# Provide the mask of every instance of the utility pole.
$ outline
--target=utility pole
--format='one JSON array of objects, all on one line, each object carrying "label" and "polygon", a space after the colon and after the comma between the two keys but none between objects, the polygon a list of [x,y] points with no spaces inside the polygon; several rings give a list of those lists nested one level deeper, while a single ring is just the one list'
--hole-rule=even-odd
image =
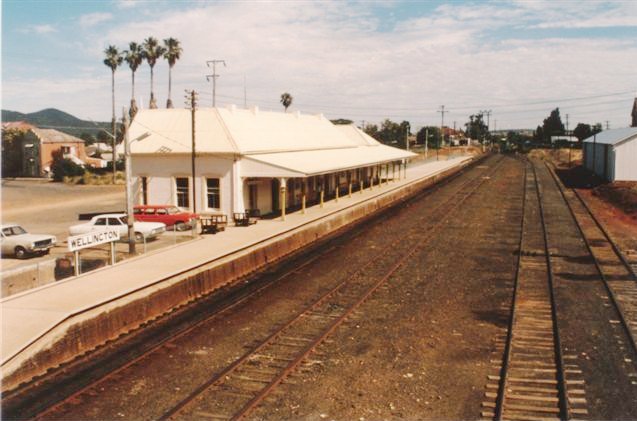
[{"label": "utility pole", "polygon": [[134,226],[133,205],[131,183],[130,176],[131,178],[131,161],[130,150],[129,127],[129,116],[124,107],[123,112],[123,121],[125,156],[125,180],[126,184],[125,188],[126,194],[126,204],[127,224],[129,255],[136,255],[136,242]]},{"label": "utility pole", "polygon": [[215,107],[216,105],[216,80],[219,76],[216,72],[216,64],[218,63],[222,63],[226,68],[226,65],[225,60],[215,60],[217,59],[213,60],[206,61],[207,66],[210,67],[211,62],[212,64],[213,70],[213,74],[211,75],[206,75],[207,82],[208,81],[212,80],[213,91],[212,92],[213,96],[212,97],[212,106]]},{"label": "utility pole", "polygon": [[[440,143],[440,139],[442,139],[444,135],[443,129],[444,125],[444,114],[450,111],[445,111],[445,106],[441,104],[441,109],[437,111],[437,112],[441,113],[441,119],[440,134],[439,141]],[[439,158],[438,152],[441,145],[439,142],[437,150],[436,148],[436,153],[437,161]]]},{"label": "utility pole", "polygon": [[605,121],[606,125],[606,130],[609,130],[609,121],[607,120]]},{"label": "utility pole", "polygon": [[[195,119],[197,103],[197,92],[194,90],[190,91],[186,90],[186,107],[191,109],[191,132],[192,136],[191,157],[192,192],[192,212],[196,214],[196,186],[195,188],[196,174],[195,160],[196,154],[195,141],[196,137],[195,132]],[[196,220],[193,218],[192,229],[192,233],[193,237],[196,236],[197,226]]]}]

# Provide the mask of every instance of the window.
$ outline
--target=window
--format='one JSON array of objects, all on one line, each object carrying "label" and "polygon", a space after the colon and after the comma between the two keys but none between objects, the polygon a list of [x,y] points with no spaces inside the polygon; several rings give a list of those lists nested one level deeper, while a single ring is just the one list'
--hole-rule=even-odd
[{"label": "window", "polygon": [[217,178],[206,178],[207,188],[207,207],[213,209],[220,209],[220,180]]},{"label": "window", "polygon": [[95,223],[94,225],[98,225],[103,226],[107,225],[107,219],[105,218],[98,218]]},{"label": "window", "polygon": [[119,220],[121,219],[115,218],[108,218],[108,225],[111,226],[116,226],[123,225],[123,223]]},{"label": "window", "polygon": [[176,183],[176,190],[177,206],[182,207],[189,208],[189,179],[184,177],[180,177],[175,179]]},{"label": "window", "polygon": [[71,150],[70,146],[62,146],[61,149],[63,154],[70,154]]}]

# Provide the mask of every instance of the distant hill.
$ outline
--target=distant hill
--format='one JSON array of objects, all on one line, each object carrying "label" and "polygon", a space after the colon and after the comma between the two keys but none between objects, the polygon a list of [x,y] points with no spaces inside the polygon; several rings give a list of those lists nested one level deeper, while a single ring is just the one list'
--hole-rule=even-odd
[{"label": "distant hill", "polygon": [[72,115],[54,108],[49,108],[36,112],[26,114],[14,111],[2,110],[1,115],[2,122],[19,121],[25,121],[40,128],[49,128],[54,129],[76,136],[86,133],[94,134],[103,128],[110,132],[110,122],[94,122],[82,120]]}]

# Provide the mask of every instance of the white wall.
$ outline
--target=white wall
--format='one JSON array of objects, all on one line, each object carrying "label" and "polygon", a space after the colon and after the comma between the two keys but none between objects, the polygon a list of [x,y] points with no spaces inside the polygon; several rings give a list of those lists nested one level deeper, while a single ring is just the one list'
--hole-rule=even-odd
[{"label": "white wall", "polygon": [[[191,161],[189,156],[180,155],[152,156],[137,155],[132,157],[132,175],[135,180],[133,188],[135,194],[134,203],[138,204],[142,202],[140,177],[144,176],[148,177],[148,204],[167,204],[176,205],[176,198],[175,177],[187,177],[191,183]],[[208,156],[206,157],[198,157],[196,161],[196,180],[195,184],[197,212],[212,212],[219,211],[230,215],[232,211],[232,171],[233,159]],[[206,186],[205,178],[220,178],[220,195],[221,209],[207,209]],[[189,200],[192,208],[192,186],[190,183]]]},{"label": "white wall", "polygon": [[637,181],[637,137],[627,142],[620,144],[615,147],[615,155],[616,159],[615,164],[615,176],[614,180],[623,181]]}]

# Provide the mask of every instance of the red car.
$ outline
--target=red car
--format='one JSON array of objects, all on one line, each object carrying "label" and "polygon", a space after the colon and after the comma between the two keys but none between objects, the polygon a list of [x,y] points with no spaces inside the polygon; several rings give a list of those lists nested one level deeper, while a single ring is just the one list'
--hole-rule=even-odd
[{"label": "red car", "polygon": [[183,231],[191,228],[192,220],[197,219],[198,215],[188,211],[184,211],[177,207],[172,205],[139,205],[134,207],[134,217],[136,221],[157,222],[162,222],[168,227],[174,226],[176,231]]}]

